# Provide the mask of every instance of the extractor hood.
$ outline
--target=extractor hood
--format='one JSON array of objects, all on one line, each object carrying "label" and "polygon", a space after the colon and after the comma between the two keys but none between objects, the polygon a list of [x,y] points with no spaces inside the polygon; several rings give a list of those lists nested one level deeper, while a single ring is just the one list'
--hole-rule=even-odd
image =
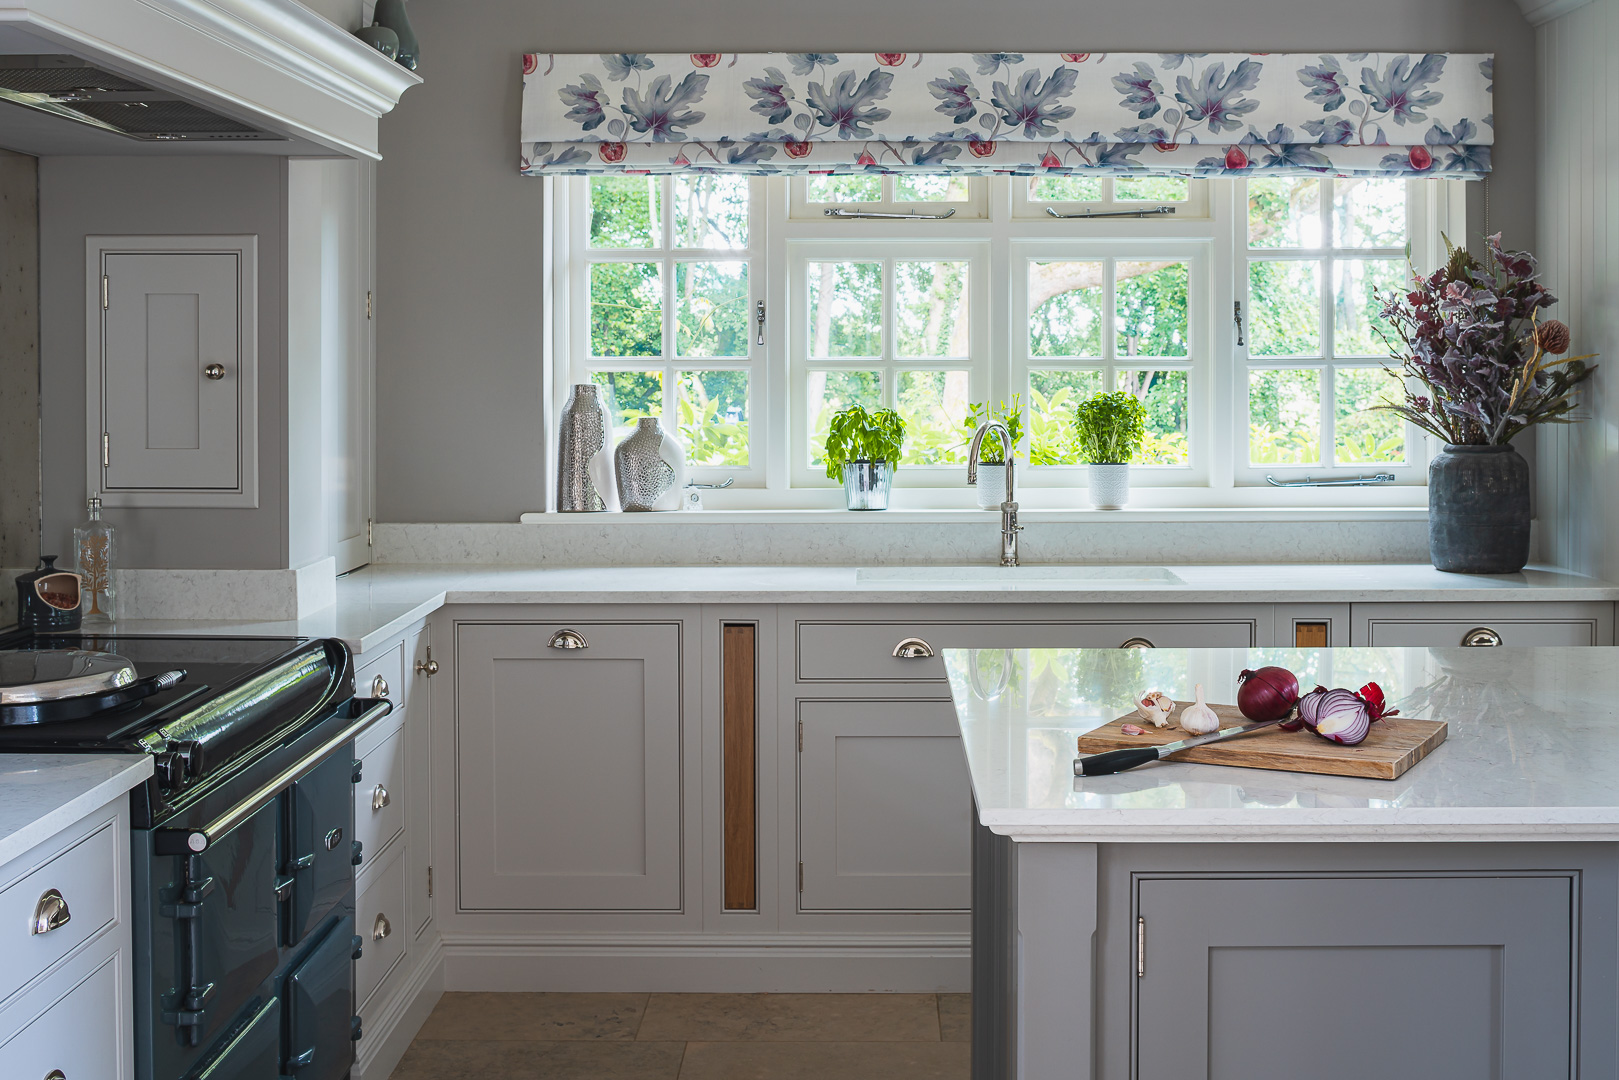
[{"label": "extractor hood", "polygon": [[114,75],[71,55],[0,55],[0,102],[8,102],[144,142],[283,141],[283,137],[218,114],[175,95],[145,87],[121,75]]}]

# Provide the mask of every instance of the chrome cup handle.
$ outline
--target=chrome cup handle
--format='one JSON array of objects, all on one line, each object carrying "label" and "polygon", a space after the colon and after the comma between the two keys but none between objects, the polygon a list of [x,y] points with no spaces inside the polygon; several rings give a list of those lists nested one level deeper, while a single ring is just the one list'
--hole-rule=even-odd
[{"label": "chrome cup handle", "polygon": [[391,923],[384,914],[379,913],[376,918],[373,925],[371,936],[373,940],[381,940],[387,938],[391,933]]},{"label": "chrome cup handle", "polygon": [[583,635],[572,629],[563,628],[555,632],[548,641],[548,647],[566,650],[576,650],[589,648],[589,644]]},{"label": "chrome cup handle", "polygon": [[1487,627],[1477,627],[1470,630],[1463,635],[1461,642],[1462,647],[1494,647],[1503,645],[1503,638],[1495,629]]},{"label": "chrome cup handle", "polygon": [[908,637],[897,643],[892,652],[893,657],[901,659],[913,659],[932,658],[935,654],[933,647],[926,640],[916,637]]},{"label": "chrome cup handle", "polygon": [[40,898],[36,905],[30,925],[30,935],[42,935],[53,931],[68,923],[71,918],[70,910],[62,894],[57,889],[48,889]]}]

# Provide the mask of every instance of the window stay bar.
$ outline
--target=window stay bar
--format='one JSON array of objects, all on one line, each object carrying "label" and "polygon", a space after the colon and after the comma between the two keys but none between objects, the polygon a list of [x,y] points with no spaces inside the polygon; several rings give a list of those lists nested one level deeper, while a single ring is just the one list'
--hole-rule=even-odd
[{"label": "window stay bar", "polygon": [[1271,487],[1286,488],[1354,486],[1393,483],[1397,479],[1393,473],[1380,473],[1375,475],[1341,479],[1317,480],[1307,477],[1301,480],[1278,481],[1274,476],[1267,474],[1265,478]]},{"label": "window stay bar", "polygon": [[953,208],[937,214],[856,211],[830,206],[824,210],[825,217],[848,219],[892,219],[915,220],[940,220],[952,217],[957,212]]},{"label": "window stay bar", "polygon": [[1122,218],[1122,217],[1139,218],[1161,215],[1172,215],[1177,213],[1177,208],[1172,206],[1160,206],[1148,209],[1124,211],[1061,213],[1048,205],[1046,212],[1048,216],[1059,219]]}]

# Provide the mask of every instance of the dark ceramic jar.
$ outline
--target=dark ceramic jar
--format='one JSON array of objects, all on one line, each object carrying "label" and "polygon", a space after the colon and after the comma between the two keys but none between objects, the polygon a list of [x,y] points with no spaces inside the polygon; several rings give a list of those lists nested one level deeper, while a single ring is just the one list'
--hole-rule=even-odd
[{"label": "dark ceramic jar", "polygon": [[1512,446],[1448,445],[1429,464],[1429,528],[1431,560],[1436,569],[1457,573],[1506,574],[1520,571],[1528,560],[1530,541],[1530,485],[1528,464]]}]

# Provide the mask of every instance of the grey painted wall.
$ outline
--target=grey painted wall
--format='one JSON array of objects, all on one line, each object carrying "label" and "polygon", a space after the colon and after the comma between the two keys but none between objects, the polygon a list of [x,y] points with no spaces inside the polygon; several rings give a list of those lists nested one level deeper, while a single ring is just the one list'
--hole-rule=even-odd
[{"label": "grey painted wall", "polygon": [[1152,51],[1446,50],[1496,52],[1497,171],[1491,183],[1491,220],[1517,245],[1532,245],[1535,225],[1536,63],[1534,36],[1513,0],[1130,0],[1126,3],[1061,0],[829,0],[813,5],[760,7],[751,0],[712,0],[675,7],[651,0],[568,6],[523,0],[413,0],[409,11],[422,43],[421,85],[381,122],[379,205],[377,512],[383,521],[506,521],[543,506],[541,335],[541,182],[516,175],[520,55],[523,51],[869,49],[875,46],[941,51],[983,47],[1053,49],[1066,37],[1075,48]]},{"label": "grey painted wall", "polygon": [[[38,232],[36,158],[0,149],[0,569],[33,566],[38,556],[39,493]],[[0,574],[0,626],[11,620],[15,602],[8,574]]]},{"label": "grey painted wall", "polygon": [[170,157],[48,157],[40,160],[40,319],[43,482],[42,543],[46,549],[67,552],[73,525],[83,518],[86,495],[85,384],[85,236],[105,234],[253,234],[258,235],[259,507],[255,509],[118,509],[105,514],[119,529],[123,567],[272,569],[288,567],[286,514],[285,257],[285,162],[277,157]]}]

